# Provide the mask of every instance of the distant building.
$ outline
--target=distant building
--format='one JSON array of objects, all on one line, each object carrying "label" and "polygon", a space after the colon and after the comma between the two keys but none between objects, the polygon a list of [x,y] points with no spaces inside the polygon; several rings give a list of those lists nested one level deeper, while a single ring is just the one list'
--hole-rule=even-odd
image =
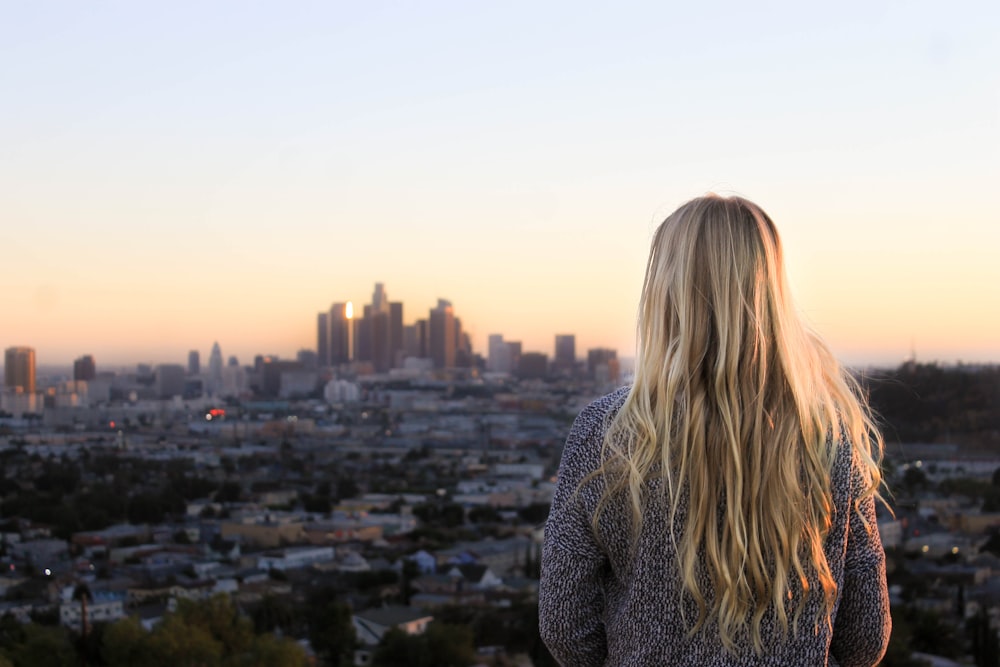
[{"label": "distant building", "polygon": [[325,401],[329,403],[339,403],[352,402],[360,400],[361,392],[357,384],[349,382],[345,380],[332,380],[325,385],[323,393]]},{"label": "distant building", "polygon": [[199,375],[201,371],[200,364],[200,354],[198,350],[190,350],[188,354],[188,362],[187,371],[188,375]]},{"label": "distant building", "polygon": [[370,362],[375,372],[383,373],[399,366],[404,355],[403,326],[403,304],[399,302],[389,302],[383,283],[376,283],[372,298],[372,303],[364,306],[362,318],[356,322],[355,354],[354,359],[361,362]]},{"label": "distant building", "polygon": [[510,352],[501,334],[491,334],[488,338],[487,363],[487,370],[492,372],[507,373],[511,371],[508,352]]},{"label": "distant building", "polygon": [[411,325],[404,327],[404,354],[407,357],[422,358],[430,358],[428,342],[428,320],[422,319]]},{"label": "distant building", "polygon": [[587,364],[588,374],[599,383],[618,383],[620,380],[620,368],[616,350],[603,348],[588,349]]},{"label": "distant building", "polygon": [[19,388],[23,393],[32,394],[36,391],[35,349],[28,347],[12,347],[5,350],[5,380],[4,387],[15,390]]},{"label": "distant building", "polygon": [[520,365],[522,353],[522,343],[519,341],[509,341],[505,343],[507,347],[506,359],[508,364],[509,372],[514,373],[518,371]]},{"label": "distant building", "polygon": [[280,396],[282,389],[282,379],[284,374],[290,374],[304,370],[302,364],[297,361],[283,361],[273,357],[266,357],[262,363],[259,370],[260,392],[262,396],[274,398]]},{"label": "distant building", "polygon": [[455,318],[455,331],[456,351],[455,366],[465,368],[473,366],[474,361],[472,351],[471,338],[467,332],[463,331],[460,318]]},{"label": "distant building", "polygon": [[439,298],[437,307],[430,310],[428,321],[429,335],[429,355],[433,360],[436,369],[451,368],[455,367],[456,349],[454,314],[452,304],[446,300]]},{"label": "distant building", "polygon": [[531,352],[520,355],[517,374],[521,379],[539,379],[543,378],[547,375],[548,367],[548,356],[542,353]]},{"label": "distant building", "polygon": [[330,344],[329,321],[330,316],[329,312],[322,312],[317,315],[317,353],[318,363],[322,366],[327,366],[331,365],[330,356]]},{"label": "distant building", "polygon": [[90,381],[96,379],[96,365],[93,355],[84,355],[74,361],[73,370],[73,379],[76,381]]},{"label": "distant building", "polygon": [[352,357],[351,340],[351,329],[353,320],[348,317],[347,303],[334,303],[329,312],[327,323],[329,337],[327,361],[323,365],[335,366],[349,363]]},{"label": "distant building", "polygon": [[223,356],[218,342],[214,342],[209,359],[208,380],[206,388],[210,395],[217,395],[222,391],[223,385]]},{"label": "distant building", "polygon": [[316,352],[306,349],[302,349],[297,352],[296,359],[302,366],[308,370],[316,370],[318,367],[318,356]]},{"label": "distant building", "polygon": [[575,335],[569,334],[555,335],[555,354],[553,362],[553,370],[558,372],[571,373],[575,370],[576,362],[576,358]]},{"label": "distant building", "polygon": [[[305,369],[299,362],[295,362],[299,368],[282,371],[280,377],[278,394],[279,398],[298,398],[310,395],[318,389],[318,375],[316,371]],[[276,362],[280,364],[289,364],[294,362]]]},{"label": "distant building", "polygon": [[156,395],[160,398],[170,398],[174,396],[183,396],[185,388],[185,368],[179,364],[162,364],[155,367],[154,375],[154,384]]}]

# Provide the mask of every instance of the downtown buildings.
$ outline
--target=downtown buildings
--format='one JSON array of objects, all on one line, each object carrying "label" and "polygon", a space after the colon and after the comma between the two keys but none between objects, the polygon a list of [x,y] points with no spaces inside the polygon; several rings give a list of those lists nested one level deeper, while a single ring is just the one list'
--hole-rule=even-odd
[{"label": "downtown buildings", "polygon": [[468,335],[462,330],[461,320],[455,316],[453,305],[445,299],[439,299],[437,305],[429,310],[427,317],[408,325],[404,324],[403,303],[390,301],[383,283],[376,283],[370,304],[364,305],[359,314],[350,302],[336,302],[326,311],[317,315],[317,358],[320,367],[338,367],[353,363],[359,371],[369,370],[375,373],[385,373],[393,369],[403,368],[407,358],[429,360],[430,367],[437,370],[469,367],[473,365],[471,345]]}]

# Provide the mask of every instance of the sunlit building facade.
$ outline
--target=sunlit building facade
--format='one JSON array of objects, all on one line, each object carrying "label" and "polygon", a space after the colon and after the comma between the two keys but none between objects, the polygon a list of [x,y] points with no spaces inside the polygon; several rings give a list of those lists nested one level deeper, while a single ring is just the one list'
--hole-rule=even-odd
[{"label": "sunlit building facade", "polygon": [[33,394],[36,390],[35,350],[30,347],[12,347],[5,350],[4,374],[5,378],[4,386],[8,389],[15,390],[19,388],[22,393]]}]

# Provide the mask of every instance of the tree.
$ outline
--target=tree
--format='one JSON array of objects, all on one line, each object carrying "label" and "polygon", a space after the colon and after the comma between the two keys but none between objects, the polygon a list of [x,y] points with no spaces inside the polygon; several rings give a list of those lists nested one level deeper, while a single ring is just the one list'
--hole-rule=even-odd
[{"label": "tree", "polygon": [[156,627],[146,641],[148,648],[150,662],[142,663],[151,667],[171,667],[177,665],[196,665],[200,667],[221,667],[224,650],[222,643],[214,639],[206,628],[189,624],[183,617],[177,614],[170,614]]},{"label": "tree", "polygon": [[100,653],[107,667],[125,667],[133,665],[147,665],[152,664],[153,659],[146,632],[137,617],[129,617],[111,625],[105,630],[101,647]]},{"label": "tree", "polygon": [[475,650],[473,642],[472,630],[468,626],[453,625],[436,621],[429,624],[425,632],[419,635],[410,635],[398,628],[391,629],[383,637],[372,658],[372,667],[465,667],[475,662]]},{"label": "tree", "polygon": [[328,587],[313,592],[307,599],[307,606],[305,614],[308,624],[308,636],[315,651],[326,660],[327,664],[335,666],[350,661],[355,645],[355,637],[350,608],[344,603],[337,600],[335,591]]},{"label": "tree", "polygon": [[64,628],[44,626],[34,623],[30,623],[24,627],[24,635],[21,641],[9,650],[8,655],[11,662],[15,665],[29,665],[33,667],[62,667],[73,664],[75,655],[68,633]]},{"label": "tree", "polygon": [[967,634],[971,641],[972,654],[977,667],[1000,667],[1000,642],[995,631],[991,626],[989,617],[984,608],[980,608],[979,612],[967,622]]},{"label": "tree", "polygon": [[173,667],[177,665],[189,665],[201,667],[233,667],[245,665],[273,665],[283,667],[304,667],[307,662],[305,652],[292,640],[271,635],[254,635],[251,621],[240,613],[227,597],[220,595],[198,603],[186,600],[181,601],[176,612],[168,615],[150,633],[146,633],[136,618],[125,619],[107,628],[102,644],[101,655],[108,667],[122,667],[136,665],[152,667]]}]

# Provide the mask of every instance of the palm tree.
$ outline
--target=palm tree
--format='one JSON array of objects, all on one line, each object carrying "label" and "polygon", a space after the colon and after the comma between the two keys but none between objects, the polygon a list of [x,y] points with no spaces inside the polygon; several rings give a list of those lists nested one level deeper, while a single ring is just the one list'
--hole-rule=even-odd
[{"label": "palm tree", "polygon": [[80,600],[81,608],[81,634],[78,644],[78,649],[81,667],[86,667],[86,649],[87,639],[90,629],[87,608],[87,604],[93,597],[91,591],[86,583],[80,582],[75,587],[72,594],[72,600]]},{"label": "palm tree", "polygon": [[89,633],[89,627],[87,607],[88,601],[92,600],[92,594],[86,583],[78,583],[74,589],[72,599],[81,601],[81,635],[85,638]]}]

